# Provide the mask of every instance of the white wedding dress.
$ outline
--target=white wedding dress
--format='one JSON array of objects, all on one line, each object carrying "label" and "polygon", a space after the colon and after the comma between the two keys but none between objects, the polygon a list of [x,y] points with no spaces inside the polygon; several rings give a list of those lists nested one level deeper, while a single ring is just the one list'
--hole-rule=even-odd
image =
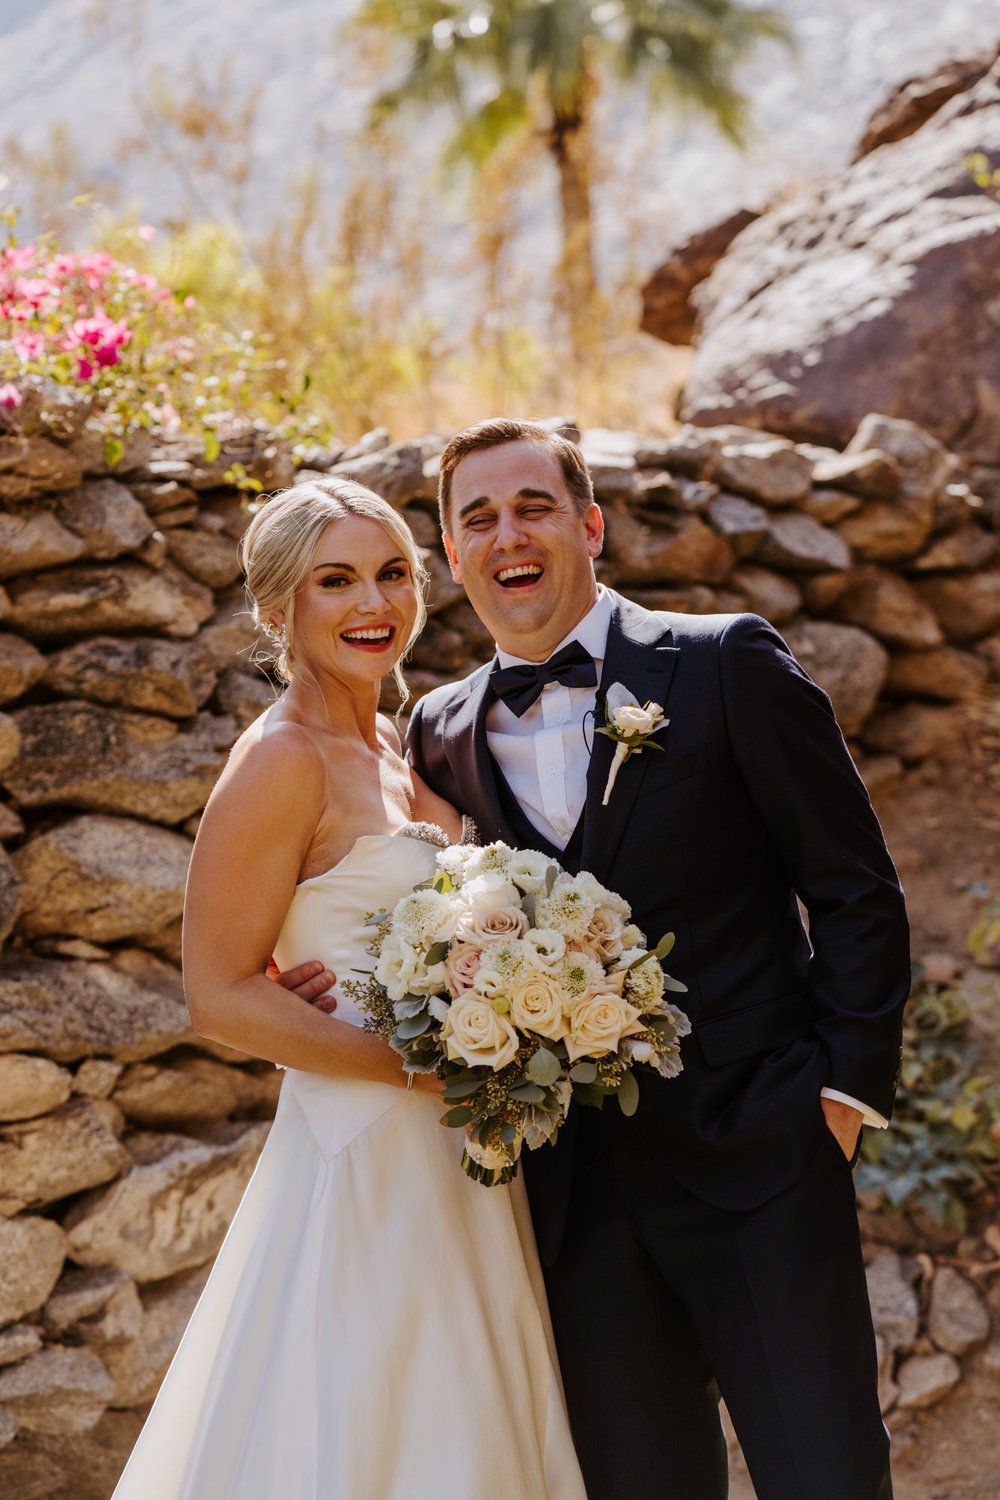
[{"label": "white wedding dress", "polygon": [[[440,1126],[441,1104],[429,1095],[371,1082],[287,1070],[267,1143],[137,1445],[114,1493],[114,1500],[587,1500],[569,1433],[540,1272],[522,1184],[486,1189],[460,1172],[463,1132]],[[434,870],[434,829],[411,823],[393,835],[362,836],[336,867],[298,885],[275,954],[281,968],[318,957],[343,981],[370,965],[364,915],[391,904]],[[362,1014],[337,988],[339,1019],[361,1024]]]}]

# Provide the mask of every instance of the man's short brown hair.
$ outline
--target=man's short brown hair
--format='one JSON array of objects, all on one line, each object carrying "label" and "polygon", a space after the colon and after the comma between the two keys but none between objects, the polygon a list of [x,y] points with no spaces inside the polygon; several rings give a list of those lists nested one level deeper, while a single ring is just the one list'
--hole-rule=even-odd
[{"label": "man's short brown hair", "polygon": [[550,450],[558,463],[577,510],[582,515],[594,501],[593,483],[581,450],[577,445],[559,434],[533,422],[494,417],[478,423],[458,433],[449,443],[441,457],[438,488],[439,510],[442,532],[448,532],[453,473],[460,461],[470,453],[520,441],[533,442]]}]

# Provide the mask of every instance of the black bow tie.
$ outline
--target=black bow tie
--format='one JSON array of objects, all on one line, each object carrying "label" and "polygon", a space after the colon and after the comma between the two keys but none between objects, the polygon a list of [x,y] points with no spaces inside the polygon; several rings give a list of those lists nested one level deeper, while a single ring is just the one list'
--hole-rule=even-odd
[{"label": "black bow tie", "polygon": [[546,683],[559,681],[569,687],[592,687],[597,685],[597,673],[594,659],[579,642],[574,640],[543,663],[516,665],[504,668],[494,668],[490,677],[490,684],[494,693],[516,716],[521,717],[540,696]]}]

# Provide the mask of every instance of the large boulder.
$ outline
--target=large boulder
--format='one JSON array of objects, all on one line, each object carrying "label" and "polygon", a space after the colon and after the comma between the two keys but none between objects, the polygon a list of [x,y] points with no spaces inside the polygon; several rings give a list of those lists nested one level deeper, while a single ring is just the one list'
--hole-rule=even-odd
[{"label": "large boulder", "polygon": [[889,667],[889,655],[881,644],[865,631],[855,627],[820,621],[805,621],[785,631],[786,639],[794,654],[813,679],[829,694],[839,723],[846,734],[856,733],[873,711]]},{"label": "large boulder", "polygon": [[11,715],[22,738],[18,756],[0,771],[0,781],[19,807],[67,805],[91,811],[128,815],[168,824],[179,823],[202,809],[225,764],[226,754],[236,736],[236,725],[228,718],[202,715],[188,732],[182,732],[175,721],[72,701],[24,708]]},{"label": "large boulder", "polygon": [[27,1208],[39,1207],[114,1178],[129,1161],[128,1154],[110,1129],[103,1113],[113,1106],[74,1099],[45,1116],[0,1127],[0,1214],[11,1216]]},{"label": "large boulder", "polygon": [[178,834],[131,819],[85,815],[62,823],[33,839],[17,852],[14,861],[22,881],[20,931],[31,938],[46,934],[71,934],[99,943],[147,937],[180,916],[192,842]]},{"label": "large boulder", "polygon": [[99,1357],[90,1350],[64,1347],[56,1345],[43,1350],[0,1374],[0,1404],[14,1415],[26,1431],[58,1435],[86,1432],[96,1424],[114,1393],[114,1385]]},{"label": "large boulder", "polygon": [[724,220],[694,234],[675,248],[666,262],[659,267],[642,289],[641,329],[671,344],[687,345],[691,342],[695,327],[695,311],[691,302],[691,294],[707,277],[738,235],[760,216],[756,211],[741,209]]},{"label": "large boulder", "polygon": [[[211,651],[202,641],[169,641],[154,637],[96,636],[76,643],[46,660],[38,656],[47,686],[62,695],[179,718],[193,717],[212,692],[217,675]],[[5,655],[0,637],[0,682],[2,686]],[[5,638],[31,652],[35,649],[15,637]],[[37,672],[34,662],[27,662],[24,673]]]},{"label": "large boulder", "polygon": [[0,976],[0,1053],[34,1051],[61,1063],[98,1056],[122,1062],[140,1061],[193,1039],[178,970],[139,949],[121,951],[112,962],[33,960],[6,963]]},{"label": "large boulder", "polygon": [[80,1265],[115,1265],[140,1282],[153,1281],[203,1264],[217,1252],[252,1172],[269,1129],[265,1123],[220,1127],[216,1138],[203,1140],[177,1135],[153,1133],[134,1135],[128,1142],[133,1164],[116,1183],[85,1196],[72,1207],[65,1221],[72,1258]]},{"label": "large boulder", "polygon": [[211,591],[177,568],[163,567],[156,571],[130,560],[108,564],[84,565],[41,572],[15,580],[10,589],[11,605],[6,618],[12,627],[37,640],[124,631],[160,630],[171,638],[189,638],[214,611]]},{"label": "large boulder", "polygon": [[700,325],[694,364],[681,406],[682,416],[697,423],[739,422],[842,447],[867,411],[912,418],[958,451],[987,463],[1000,461],[1000,343],[992,301],[1000,242],[1000,202],[977,186],[965,163],[977,151],[995,161],[1000,153],[1000,62],[972,89],[953,98],[912,136],[869,153],[834,180],[817,183],[774,207],[742,232],[696,294]]},{"label": "large boulder", "polygon": [[63,1267],[66,1251],[66,1237],[59,1225],[46,1218],[31,1216],[23,1216],[9,1219],[0,1219],[0,1327],[33,1313],[45,1303],[57,1282]]}]

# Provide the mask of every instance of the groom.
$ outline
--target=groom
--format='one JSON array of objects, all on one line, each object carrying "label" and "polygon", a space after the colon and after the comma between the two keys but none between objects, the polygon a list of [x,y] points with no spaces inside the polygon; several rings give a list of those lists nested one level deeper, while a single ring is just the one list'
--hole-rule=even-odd
[{"label": "groom", "polygon": [[[616,1107],[572,1110],[555,1147],[524,1154],[525,1171],[578,1454],[591,1500],[724,1500],[728,1462],[717,1409],[722,1392],[761,1500],[890,1500],[888,1437],[880,1418],[875,1353],[851,1178],[862,1122],[882,1127],[891,1111],[910,961],[902,894],[873,812],[824,694],[800,669],[775,631],[757,616],[654,614],[597,585],[593,569],[604,528],[579,448],[536,425],[495,419],[458,434],[441,459],[440,514],[451,569],[498,645],[494,662],[419,701],[410,722],[410,759],[433,789],[476,820],[482,838],[546,850],[572,871],[586,868],[627,899],[649,939],[676,932],[669,970],[689,987],[681,1000],[693,1024],[678,1080],[642,1075],[638,1113],[626,1119]],[[602,734],[604,694],[614,682],[665,711],[659,746],[628,759],[602,805],[615,746]]]},{"label": "groom", "polygon": [[[728,1489],[716,1398],[724,1394],[761,1500],[885,1500],[892,1494],[850,1169],[863,1119],[881,1126],[891,1111],[909,963],[904,901],[879,828],[825,696],[799,669],[778,635],[759,618],[651,613],[596,585],[593,569],[604,527],[578,447],[530,423],[486,421],[453,438],[440,461],[440,516],[451,570],[498,644],[497,659],[462,682],[435,690],[417,704],[409,727],[412,764],[433,789],[475,819],[482,837],[546,850],[571,870],[586,868],[626,898],[650,939],[677,932],[669,969],[689,986],[683,1001],[693,1024],[679,1080],[642,1076],[638,1112],[573,1110],[555,1148],[526,1154],[524,1165],[578,1451],[591,1500],[718,1500]],[[660,753],[646,750],[623,765],[606,807],[601,804],[615,745],[600,734],[603,695],[614,681],[665,710]],[[796,896],[809,914],[807,940]]]}]

